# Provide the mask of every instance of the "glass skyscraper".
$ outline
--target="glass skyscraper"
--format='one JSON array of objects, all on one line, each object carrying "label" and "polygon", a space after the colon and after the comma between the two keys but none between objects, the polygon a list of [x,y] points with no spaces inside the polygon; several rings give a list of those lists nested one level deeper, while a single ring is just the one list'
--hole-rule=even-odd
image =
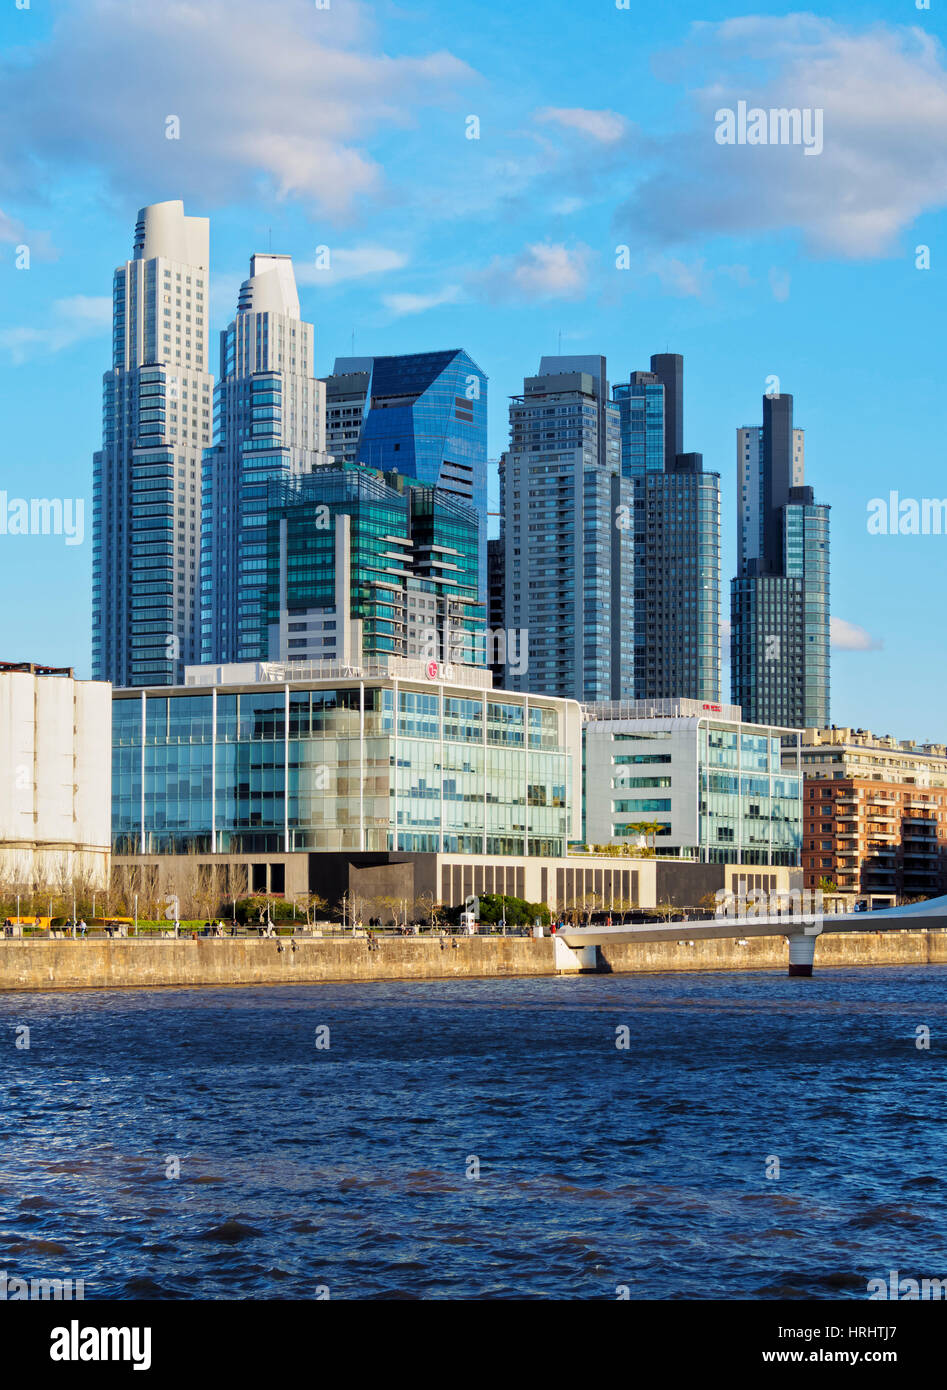
[{"label": "glass skyscraper", "polygon": [[215,394],[214,447],[205,451],[203,462],[201,535],[201,659],[205,662],[234,662],[267,657],[266,585],[267,575],[267,487],[272,480],[300,475],[325,462],[325,386],[313,376],[314,326],[302,321],[291,258],[268,253],[251,257],[250,276],[241,286],[236,317],[221,334],[221,373]]},{"label": "glass skyscraper", "polygon": [[213,378],[208,372],[207,320],[209,231],[208,219],[185,216],[181,201],[146,206],[139,212],[132,259],[116,270],[113,279],[113,362],[103,381],[103,445],[94,458],[93,505],[93,677],[120,686],[166,685],[181,681],[185,665],[200,659],[198,585],[200,464],[203,448],[210,443]]},{"label": "glass skyscraper", "polygon": [[472,503],[480,519],[478,586],[481,601],[486,602],[487,424],[487,378],[466,352],[459,349],[399,356],[338,358],[331,377],[327,378],[327,449],[340,462],[356,462],[384,472],[395,471],[450,492],[460,499]]},{"label": "glass skyscraper", "polygon": [[764,426],[739,429],[737,469],[740,497],[740,569],[731,587],[731,681],[733,702],[742,706],[746,719],[800,728],[822,728],[829,723],[830,685],[829,558],[829,506],[816,503],[812,488],[804,485],[801,432],[793,429],[793,398],[784,395],[763,397]]},{"label": "glass skyscraper", "polygon": [[267,513],[267,619],[271,660],[337,661],[346,667],[391,656],[476,666],[484,664],[484,610],[478,599],[479,519],[473,507],[447,492],[399,475],[353,466],[320,468],[305,476],[269,485]]},{"label": "glass skyscraper", "polygon": [[631,698],[633,691],[633,493],[630,479],[622,476],[618,406],[610,400],[604,356],[557,356],[542,358],[538,375],[525,379],[523,394],[512,397],[510,411],[510,447],[500,460],[501,528],[505,582],[505,629],[526,634],[529,656],[521,672],[508,671],[503,684],[509,689],[529,690],[586,701]]},{"label": "glass skyscraper", "polygon": [[719,609],[720,605],[720,513],[719,474],[703,472],[702,455],[683,453],[683,358],[677,354],[659,354],[651,357],[651,371],[633,371],[628,383],[616,384],[612,395],[619,409],[622,475],[631,481],[634,498],[634,697],[639,700],[685,698],[717,703],[720,697]]}]

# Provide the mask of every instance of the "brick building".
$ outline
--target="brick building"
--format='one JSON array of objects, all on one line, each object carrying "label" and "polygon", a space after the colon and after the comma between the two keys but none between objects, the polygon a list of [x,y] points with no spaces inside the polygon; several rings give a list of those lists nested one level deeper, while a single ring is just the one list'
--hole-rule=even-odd
[{"label": "brick building", "polygon": [[831,727],[804,731],[801,754],[804,783],[803,808],[803,866],[806,889],[817,888],[822,877],[833,881],[842,895],[866,899],[879,906],[895,904],[912,897],[933,897],[947,892],[947,746],[874,736],[869,730]]}]

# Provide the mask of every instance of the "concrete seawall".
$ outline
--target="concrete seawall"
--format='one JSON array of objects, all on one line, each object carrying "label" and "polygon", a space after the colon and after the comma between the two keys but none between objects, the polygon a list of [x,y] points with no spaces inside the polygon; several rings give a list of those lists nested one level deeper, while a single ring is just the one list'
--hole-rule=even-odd
[{"label": "concrete seawall", "polygon": [[[465,937],[441,945],[436,939],[381,937],[378,949],[370,952],[366,940],[301,940],[295,952],[284,938],[282,953],[274,940],[112,940],[0,941],[0,991],[29,990],[269,985],[300,983],[547,976],[558,975],[553,939]],[[675,942],[626,943],[599,948],[598,970],[613,973],[722,970],[787,970],[787,940],[777,936],[750,938],[743,944],[728,938]],[[918,965],[947,962],[947,931],[919,931],[823,934],[816,946],[815,970],[860,965]]]}]

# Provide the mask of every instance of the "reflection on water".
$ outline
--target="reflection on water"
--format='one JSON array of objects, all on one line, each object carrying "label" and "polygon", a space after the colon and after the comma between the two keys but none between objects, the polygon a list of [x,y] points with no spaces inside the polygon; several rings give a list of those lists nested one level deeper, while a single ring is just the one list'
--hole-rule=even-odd
[{"label": "reflection on water", "polygon": [[[892,1269],[947,1277],[940,1235],[944,1214],[942,1078],[947,1032],[944,968],[820,971],[809,981],[765,973],[341,985],[257,989],[0,994],[0,1266],[9,1276],[82,1278],[89,1298],[313,1298],[322,1286],[335,1298],[614,1298],[620,1284],[634,1297],[862,1298],[867,1281]],[[917,1024],[932,1028],[930,1050],[915,1047]],[[22,1024],[31,1028],[29,1051],[13,1046]],[[772,1157],[779,1158],[779,1179],[765,1177]],[[328,1026],[330,1047],[315,1045]]]}]

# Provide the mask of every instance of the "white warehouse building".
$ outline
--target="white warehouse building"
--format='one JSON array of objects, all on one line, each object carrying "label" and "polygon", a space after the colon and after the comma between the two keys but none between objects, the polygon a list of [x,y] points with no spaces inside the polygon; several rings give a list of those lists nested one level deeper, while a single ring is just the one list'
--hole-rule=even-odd
[{"label": "white warehouse building", "polygon": [[0,882],[7,887],[50,887],[82,882],[91,889],[107,888],[110,868],[111,768],[111,684],[104,682],[74,679],[72,669],[0,662]]}]

